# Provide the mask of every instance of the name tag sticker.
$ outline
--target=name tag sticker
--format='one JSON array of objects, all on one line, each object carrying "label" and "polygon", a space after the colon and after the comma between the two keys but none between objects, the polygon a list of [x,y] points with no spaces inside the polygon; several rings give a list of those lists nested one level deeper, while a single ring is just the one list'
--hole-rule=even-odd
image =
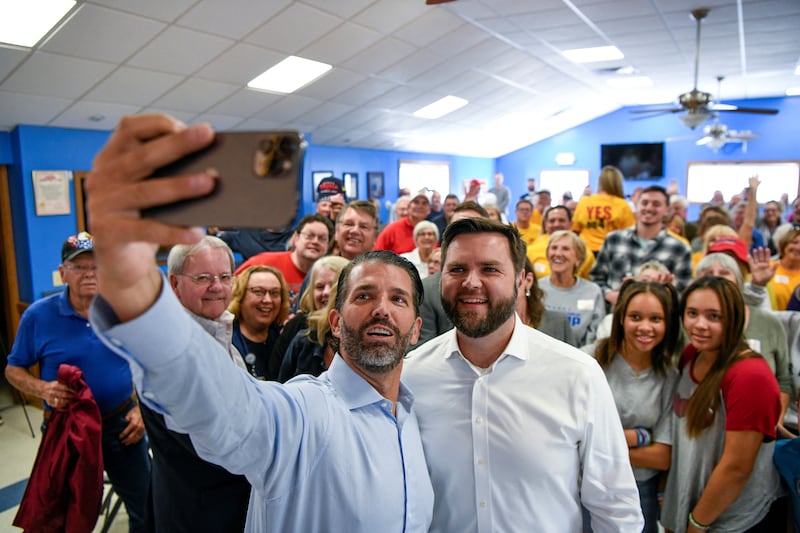
[{"label": "name tag sticker", "polygon": [[789,277],[785,275],[776,275],[774,278],[775,283],[784,284],[789,284]]},{"label": "name tag sticker", "polygon": [[756,352],[760,352],[761,350],[761,343],[759,339],[747,339],[747,344],[749,345],[750,349]]},{"label": "name tag sticker", "polygon": [[592,310],[594,307],[594,300],[588,299],[584,299],[582,300],[578,300],[577,302],[577,306],[578,310],[582,311],[587,310]]},{"label": "name tag sticker", "polygon": [[547,265],[542,263],[535,263],[534,266],[534,271],[537,273],[543,273],[547,270]]}]

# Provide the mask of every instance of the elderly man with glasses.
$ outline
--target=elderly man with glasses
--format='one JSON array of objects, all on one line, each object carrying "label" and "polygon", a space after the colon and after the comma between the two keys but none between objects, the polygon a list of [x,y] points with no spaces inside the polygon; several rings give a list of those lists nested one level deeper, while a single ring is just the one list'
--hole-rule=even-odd
[{"label": "elderly man with glasses", "polygon": [[[243,476],[236,475],[199,457],[188,435],[171,430],[172,425],[162,414],[143,404],[142,411],[153,453],[153,470],[147,506],[148,532],[243,531],[251,486]],[[232,343],[233,314],[227,311],[232,295],[234,261],[232,251],[220,238],[207,235],[195,245],[176,245],[170,251],[167,262],[169,284],[181,304],[198,324],[224,347],[232,365],[247,371],[243,357]]]},{"label": "elderly man with glasses", "polygon": [[290,300],[290,307],[294,307],[297,299],[301,293],[301,287],[306,276],[315,261],[327,254],[334,232],[334,227],[330,220],[322,215],[315,214],[303,217],[300,221],[292,238],[293,250],[285,252],[263,252],[252,257],[246,261],[235,271],[237,275],[250,266],[261,265],[272,266],[279,270],[283,276],[289,288]]}]

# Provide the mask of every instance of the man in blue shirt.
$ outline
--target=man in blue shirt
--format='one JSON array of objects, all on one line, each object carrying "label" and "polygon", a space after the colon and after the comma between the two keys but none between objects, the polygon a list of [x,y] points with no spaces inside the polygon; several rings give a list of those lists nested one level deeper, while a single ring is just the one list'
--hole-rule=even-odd
[{"label": "man in blue shirt", "polygon": [[[87,320],[90,303],[97,292],[97,278],[92,236],[84,232],[66,239],[62,247],[62,263],[58,269],[67,290],[34,302],[23,315],[8,362],[6,376],[11,384],[24,393],[44,399],[46,420],[52,409],[66,409],[72,400],[72,391],[57,380],[59,366],[64,363],[80,367],[102,414],[102,451],[104,467],[114,489],[126,504],[131,532],[144,531],[145,505],[150,468],[145,431],[139,407],[134,399],[132,378],[128,365],[97,338]],[[28,369],[38,362],[40,370],[40,378],[33,376]]]},{"label": "man in blue shirt", "polygon": [[129,361],[144,402],[164,416],[168,426],[189,434],[198,455],[248,479],[252,486],[246,531],[427,531],[432,517],[433,493],[423,454],[412,394],[399,380],[407,344],[417,340],[421,321],[418,314],[422,286],[414,266],[388,252],[369,252],[350,263],[340,275],[335,307],[330,314],[331,331],[341,344],[329,370],[318,378],[300,377],[285,385],[259,381],[232,366],[220,355],[224,350],[181,307],[155,263],[156,244],[195,243],[203,236],[199,229],[174,227],[138,217],[141,208],[206,194],[212,189],[214,177],[206,174],[142,181],[158,167],[210,144],[214,132],[206,125],[188,127],[167,117],[151,115],[125,118],[98,157],[87,184],[90,210],[96,231],[100,294],[91,308],[91,319],[103,339]]}]

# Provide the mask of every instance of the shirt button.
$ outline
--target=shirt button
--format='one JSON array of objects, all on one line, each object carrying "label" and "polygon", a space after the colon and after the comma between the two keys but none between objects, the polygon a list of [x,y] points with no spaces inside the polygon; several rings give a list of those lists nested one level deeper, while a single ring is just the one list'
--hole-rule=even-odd
[{"label": "shirt button", "polygon": [[480,507],[483,508],[487,508],[488,506],[487,502],[485,501],[481,501],[480,503]]},{"label": "shirt button", "polygon": [[152,392],[148,391],[144,392],[141,394],[146,398],[150,400],[155,400],[155,396]]},{"label": "shirt button", "polygon": [[486,464],[485,460],[481,459],[478,459],[477,464],[480,466],[482,466]]},{"label": "shirt button", "polygon": [[483,422],[483,418],[481,416],[477,416],[475,419],[475,423],[478,424],[482,424]]}]

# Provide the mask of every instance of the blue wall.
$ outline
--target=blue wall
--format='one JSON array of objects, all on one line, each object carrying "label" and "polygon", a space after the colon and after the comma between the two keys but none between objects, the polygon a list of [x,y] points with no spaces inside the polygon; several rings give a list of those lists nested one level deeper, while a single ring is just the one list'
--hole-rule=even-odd
[{"label": "blue wall", "polygon": [[[715,153],[707,147],[694,145],[702,135],[702,126],[693,131],[684,126],[675,115],[668,114],[641,120],[633,120],[642,116],[629,113],[632,108],[624,108],[547,139],[498,158],[496,169],[504,174],[506,183],[514,191],[525,192],[528,177],[538,178],[540,170],[565,169],[590,169],[590,183],[595,191],[600,167],[600,144],[661,142],[667,140],[665,148],[665,177],[660,180],[637,181],[628,179],[624,184],[626,195],[638,187],[656,184],[666,187],[673,179],[677,181],[680,193],[685,194],[687,163],[703,161],[731,161],[748,160],[755,161],[800,159],[800,97],[790,97],[728,102],[741,106],[778,109],[780,114],[772,116],[737,113],[721,113],[721,120],[732,130],[753,130],[759,137],[749,143],[745,154],[739,144],[728,144]],[[577,158],[575,164],[569,167],[560,167],[555,164],[555,156],[561,152],[573,152]],[[796,191],[788,191],[792,197]]]},{"label": "blue wall", "polygon": [[[496,159],[345,148],[311,145],[307,152],[304,169],[302,213],[313,212],[311,170],[329,170],[339,177],[344,172],[357,172],[359,177],[359,198],[367,198],[366,172],[384,171],[385,200],[393,200],[397,197],[398,166],[401,159],[441,160],[451,162],[451,190],[459,194],[462,179],[476,177],[490,181],[495,170],[503,172],[508,186],[516,196],[524,192],[526,177],[538,177],[540,170],[558,168],[553,161],[558,152],[573,152],[578,160],[571,168],[590,169],[592,186],[596,189],[601,144],[640,142],[656,142],[695,135],[692,139],[668,141],[665,150],[665,178],[656,183],[666,186],[673,179],[677,180],[680,191],[684,193],[687,162],[694,161],[778,160],[800,159],[800,97],[733,102],[752,107],[772,107],[781,110],[777,116],[725,113],[722,119],[732,129],[751,129],[760,136],[749,144],[745,155],[737,145],[729,145],[716,153],[704,147],[696,147],[693,141],[702,135],[701,131],[690,132],[672,114],[644,120],[633,120],[628,109],[619,110],[543,141]],[[32,301],[53,289],[52,272],[58,266],[61,243],[66,236],[77,230],[74,205],[70,215],[36,217],[31,176],[32,170],[88,170],[95,155],[108,138],[108,132],[29,126],[20,126],[10,133],[0,133],[0,164],[8,164],[20,293],[22,301]],[[655,183],[627,181],[625,187],[628,194],[637,186]],[[383,209],[382,217],[385,221],[387,212]]]}]

